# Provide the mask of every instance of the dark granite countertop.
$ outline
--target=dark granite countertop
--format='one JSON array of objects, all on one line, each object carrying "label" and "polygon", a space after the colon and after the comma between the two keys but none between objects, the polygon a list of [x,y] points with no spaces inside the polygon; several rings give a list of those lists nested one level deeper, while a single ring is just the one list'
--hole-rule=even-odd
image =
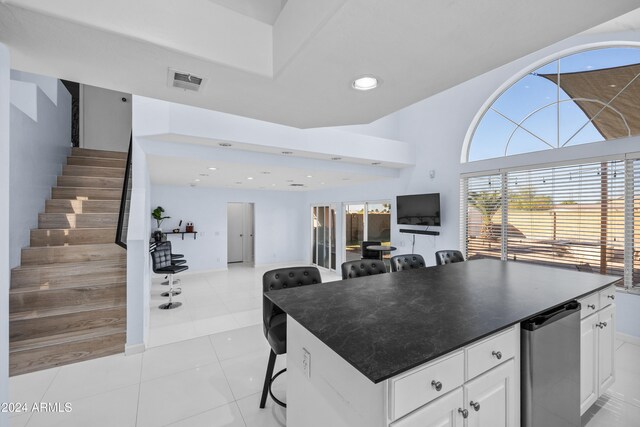
[{"label": "dark granite countertop", "polygon": [[516,262],[504,262],[496,260],[476,260],[460,263],[391,273],[268,292],[266,296],[309,331],[374,383],[378,383],[425,363],[540,313],[603,288],[620,280],[616,277]]}]

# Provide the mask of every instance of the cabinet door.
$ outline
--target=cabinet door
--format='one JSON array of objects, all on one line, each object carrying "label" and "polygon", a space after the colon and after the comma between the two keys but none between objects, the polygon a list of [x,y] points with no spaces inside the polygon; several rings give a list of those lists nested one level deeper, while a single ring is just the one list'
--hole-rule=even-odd
[{"label": "cabinet door", "polygon": [[611,304],[599,312],[598,316],[599,320],[598,341],[598,394],[601,395],[615,382],[615,327],[615,304]]},{"label": "cabinet door", "polygon": [[598,365],[598,314],[594,314],[581,321],[580,362],[580,411],[581,415],[598,399],[598,379],[597,375]]},{"label": "cabinet door", "polygon": [[437,399],[399,420],[391,424],[391,427],[463,427],[464,419],[460,411],[464,409],[463,402],[463,389],[460,387]]},{"label": "cabinet door", "polygon": [[515,406],[520,403],[515,401],[515,365],[513,359],[502,364],[465,385],[466,395],[465,407],[468,411],[468,427],[513,427],[517,425],[515,418]]}]

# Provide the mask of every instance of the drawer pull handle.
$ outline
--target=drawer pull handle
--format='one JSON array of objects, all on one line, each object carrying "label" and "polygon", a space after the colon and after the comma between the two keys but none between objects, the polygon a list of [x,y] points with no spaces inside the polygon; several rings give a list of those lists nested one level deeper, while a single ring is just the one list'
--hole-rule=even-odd
[{"label": "drawer pull handle", "polygon": [[498,359],[499,361],[502,357],[502,353],[499,351],[492,351],[492,355]]},{"label": "drawer pull handle", "polygon": [[603,323],[599,323],[595,325],[597,326],[597,327],[601,329],[605,328],[604,327]]},{"label": "drawer pull handle", "polygon": [[469,414],[467,409],[465,409],[459,408],[458,411],[462,416],[464,419],[468,418],[468,416]]},{"label": "drawer pull handle", "polygon": [[607,298],[612,299],[610,300],[615,300],[615,295],[608,295]]},{"label": "drawer pull handle", "polygon": [[480,409],[480,405],[479,402],[470,401],[470,405],[477,413]]},{"label": "drawer pull handle", "polygon": [[601,324],[603,328],[607,326],[607,322],[602,322],[599,324]]},{"label": "drawer pull handle", "polygon": [[442,383],[439,381],[435,381],[434,379],[431,383],[432,387],[435,388],[436,391],[441,391],[442,389]]},{"label": "drawer pull handle", "polygon": [[595,306],[594,304],[590,304],[586,306],[589,308],[595,310]]}]

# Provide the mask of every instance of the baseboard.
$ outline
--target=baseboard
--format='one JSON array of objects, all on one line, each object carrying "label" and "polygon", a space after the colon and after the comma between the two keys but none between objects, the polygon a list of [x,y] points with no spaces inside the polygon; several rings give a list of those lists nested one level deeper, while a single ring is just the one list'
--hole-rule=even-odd
[{"label": "baseboard", "polygon": [[144,343],[137,343],[139,344],[128,345],[130,344],[125,344],[125,355],[127,356],[136,355],[134,354],[144,353],[146,349],[146,347]]},{"label": "baseboard", "polygon": [[621,341],[633,344],[638,345],[640,346],[640,337],[639,337],[618,332],[616,334],[616,338]]}]

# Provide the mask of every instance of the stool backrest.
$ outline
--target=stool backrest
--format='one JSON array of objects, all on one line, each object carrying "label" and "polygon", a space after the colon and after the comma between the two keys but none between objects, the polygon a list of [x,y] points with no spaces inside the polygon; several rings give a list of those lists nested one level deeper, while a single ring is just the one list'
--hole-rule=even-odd
[{"label": "stool backrest", "polygon": [[463,255],[460,251],[456,250],[443,250],[435,252],[436,264],[438,265],[442,265],[460,262],[464,262],[465,260]]},{"label": "stool backrest", "polygon": [[382,260],[365,259],[357,260],[345,262],[341,265],[342,279],[348,279],[379,274],[386,273],[386,267]]},{"label": "stool backrest", "polygon": [[[320,272],[316,267],[306,266],[301,267],[295,267],[283,268],[267,271],[263,276],[263,293],[273,290],[285,289],[322,283]],[[269,323],[272,317],[283,312],[279,307],[274,304],[263,294],[263,327],[266,336]]]},{"label": "stool backrest", "polygon": [[394,256],[390,259],[391,267],[391,271],[395,272],[399,271],[425,267],[425,263],[424,259],[421,255],[415,254],[406,254],[404,255],[400,255]]},{"label": "stool backrest", "polygon": [[151,254],[153,269],[153,271],[157,273],[159,269],[171,266],[172,262],[171,257],[171,250],[169,246],[162,244],[158,244]]}]

